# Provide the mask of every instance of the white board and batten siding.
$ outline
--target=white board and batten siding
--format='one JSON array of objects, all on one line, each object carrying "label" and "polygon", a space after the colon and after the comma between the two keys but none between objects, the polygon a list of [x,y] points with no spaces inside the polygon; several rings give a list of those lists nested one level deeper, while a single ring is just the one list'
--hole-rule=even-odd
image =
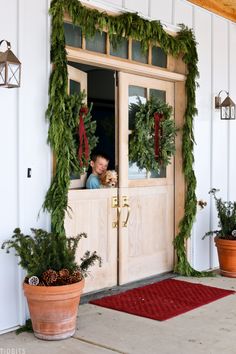
[{"label": "white board and batten siding", "polygon": [[[1,0],[0,25],[0,39],[6,39],[11,42],[13,51],[22,62],[22,84],[20,89],[0,89],[1,116],[2,126],[0,133],[1,148],[0,153],[1,172],[0,177],[0,186],[1,204],[0,242],[11,236],[14,228],[20,226],[25,233],[32,227],[49,228],[49,218],[42,213],[37,217],[50,182],[51,170],[51,156],[47,142],[47,124],[45,120],[45,112],[48,100],[48,83],[50,66],[49,59],[49,19],[48,14],[49,0],[34,1],[28,0]],[[235,180],[236,176],[236,165],[234,161],[236,121],[228,122],[220,121],[219,112],[214,109],[214,97],[221,90],[229,90],[231,98],[236,102],[236,67],[236,24],[211,13],[184,0],[96,0],[84,2],[109,10],[134,11],[148,18],[158,19],[173,28],[182,22],[194,30],[198,44],[199,64],[200,77],[198,81],[200,86],[197,90],[197,99],[198,115],[195,120],[194,127],[196,143],[194,151],[195,159],[195,171],[197,179],[197,198],[208,202],[207,208],[198,212],[191,239],[190,258],[192,265],[198,269],[205,269],[218,265],[213,242],[209,239],[201,240],[202,235],[208,230],[217,226],[217,220],[213,205],[210,201],[208,190],[212,187],[220,188],[222,197],[236,200]],[[3,332],[11,329],[23,322],[26,313],[21,289],[22,273],[18,270],[16,257],[0,252],[0,276],[2,284],[0,295],[0,331]],[[27,178],[27,168],[32,168],[32,178]],[[11,13],[11,22],[6,15]]]},{"label": "white board and batten siding", "polygon": [[[51,179],[51,153],[47,143],[47,124],[45,120],[45,112],[48,100],[48,84],[50,68],[49,57],[49,25],[48,10],[49,2],[45,0],[38,1],[24,0],[1,0],[0,23],[0,40],[5,39],[10,41],[12,50],[22,63],[22,79],[21,87],[17,89],[10,89],[0,88],[1,121],[0,138],[0,163],[1,167],[0,180],[0,194],[1,198],[0,209],[0,243],[11,237],[15,228],[20,227],[22,231],[28,233],[31,227],[49,228],[50,222],[49,217],[42,213],[38,215]],[[0,302],[0,333],[11,330],[18,325],[24,323],[26,311],[22,288],[23,273],[17,265],[18,261],[13,252],[9,255],[0,249],[0,277],[1,281]],[[31,168],[32,178],[27,178],[27,168]],[[5,51],[6,47],[2,45],[0,50]]]}]

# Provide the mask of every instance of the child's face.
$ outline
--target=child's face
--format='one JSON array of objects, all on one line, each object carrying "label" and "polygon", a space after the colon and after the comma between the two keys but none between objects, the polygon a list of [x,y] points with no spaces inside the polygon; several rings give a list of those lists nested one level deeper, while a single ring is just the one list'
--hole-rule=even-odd
[{"label": "child's face", "polygon": [[95,163],[94,161],[91,161],[91,165],[93,174],[97,175],[101,175],[102,174],[106,171],[108,166],[108,162],[105,158],[97,156]]}]

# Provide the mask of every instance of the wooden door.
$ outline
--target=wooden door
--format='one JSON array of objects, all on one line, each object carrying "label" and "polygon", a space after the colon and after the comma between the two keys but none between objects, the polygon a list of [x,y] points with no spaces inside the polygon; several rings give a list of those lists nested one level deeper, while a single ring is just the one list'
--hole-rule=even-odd
[{"label": "wooden door", "polygon": [[117,188],[89,190],[83,189],[70,190],[68,196],[68,213],[65,219],[65,227],[67,236],[72,236],[85,231],[87,235],[86,239],[81,239],[76,258],[79,264],[80,259],[87,250],[92,251],[96,251],[102,258],[102,266],[100,269],[97,265],[91,268],[89,275],[86,279],[84,292],[89,292],[117,285],[117,229],[116,225],[117,219]]},{"label": "wooden door", "polygon": [[[118,110],[119,114],[118,130],[119,136],[118,142],[119,188],[93,190],[79,189],[70,189],[68,196],[68,214],[65,220],[66,235],[72,236],[85,231],[89,237],[81,241],[77,257],[78,263],[85,250],[96,251],[102,257],[103,263],[101,268],[93,267],[86,281],[85,292],[94,291],[144,278],[172,270],[173,268],[174,254],[172,241],[174,237],[174,167],[173,163],[163,172],[162,176],[147,177],[145,171],[140,174],[135,166],[129,166],[128,152],[129,122],[129,103],[136,101],[138,96],[143,100],[149,98],[150,94],[155,94],[173,106],[174,102],[174,84],[169,82],[119,72],[118,88],[119,104]],[[118,204],[122,210],[118,216]],[[81,78],[80,72],[77,80]]]},{"label": "wooden door", "polygon": [[133,75],[120,72],[119,75],[119,189],[121,212],[121,217],[119,225],[119,283],[122,284],[165,272],[173,270],[174,254],[173,246],[174,232],[174,163],[168,166],[161,176],[153,176],[153,178],[146,175],[145,171],[139,172],[135,165],[129,166],[128,150],[129,122],[129,104],[136,101],[138,96],[143,101],[149,98],[151,94],[164,100],[174,107],[174,84],[170,82]]},{"label": "wooden door", "polygon": [[[89,270],[89,274],[86,279],[84,292],[86,293],[117,285],[117,208],[118,204],[117,197],[117,188],[107,189],[100,189],[88,190],[83,188],[84,184],[81,176],[76,176],[71,180],[70,189],[68,195],[68,212],[65,217],[65,228],[67,237],[74,236],[84,231],[87,235],[86,239],[81,239],[76,258],[79,265],[80,259],[88,249],[91,252],[96,251],[102,258],[102,266],[100,269],[97,264]],[[83,90],[87,93],[87,73],[68,65],[68,81],[69,93],[79,92]]]},{"label": "wooden door", "polygon": [[69,94],[75,93],[76,92],[78,93],[82,91],[86,91],[84,92],[87,93],[87,73],[72,66],[68,65],[67,64],[68,76],[68,84]]}]

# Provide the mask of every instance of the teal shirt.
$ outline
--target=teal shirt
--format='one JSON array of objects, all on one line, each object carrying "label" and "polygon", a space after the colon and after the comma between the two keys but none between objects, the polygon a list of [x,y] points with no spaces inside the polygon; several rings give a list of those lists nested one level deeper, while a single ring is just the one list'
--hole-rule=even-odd
[{"label": "teal shirt", "polygon": [[99,178],[99,177],[93,174],[90,174],[90,175],[87,180],[86,183],[86,188],[89,189],[100,189],[100,185],[101,185]]}]

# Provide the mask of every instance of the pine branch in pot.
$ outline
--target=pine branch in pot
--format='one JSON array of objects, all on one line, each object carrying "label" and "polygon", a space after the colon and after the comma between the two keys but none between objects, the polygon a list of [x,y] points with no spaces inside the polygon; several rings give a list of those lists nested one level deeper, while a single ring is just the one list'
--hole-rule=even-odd
[{"label": "pine branch in pot", "polygon": [[81,263],[77,264],[75,260],[75,255],[80,239],[87,236],[84,232],[74,237],[67,238],[63,233],[62,235],[40,229],[31,229],[33,235],[24,235],[18,227],[14,232],[12,238],[4,242],[1,247],[9,253],[11,249],[15,249],[16,255],[20,257],[19,263],[27,272],[23,287],[28,304],[34,333],[37,338],[48,340],[55,340],[68,338],[74,334],[76,326],[76,320],[80,299],[88,269],[97,261],[101,267],[101,257],[97,255],[96,251],[90,253],[88,250],[81,259]]},{"label": "pine branch in pot", "polygon": [[214,198],[217,212],[219,229],[207,232],[203,237],[203,239],[207,236],[215,235],[214,239],[217,250],[220,268],[220,274],[224,276],[231,277],[236,277],[236,201],[224,201],[216,196],[216,193],[220,191],[214,188],[209,191],[209,192]]}]

